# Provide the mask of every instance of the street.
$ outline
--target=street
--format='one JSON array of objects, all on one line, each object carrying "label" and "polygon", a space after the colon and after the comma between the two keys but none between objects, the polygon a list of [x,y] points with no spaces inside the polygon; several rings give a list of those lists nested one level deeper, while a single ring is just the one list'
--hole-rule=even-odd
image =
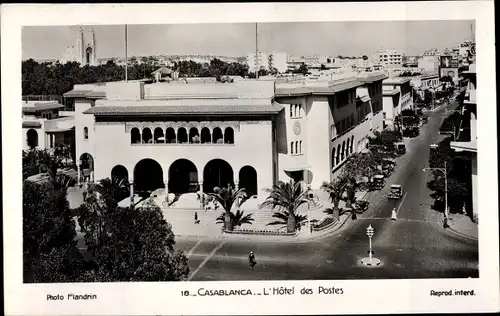
[{"label": "street", "polygon": [[[390,176],[384,189],[375,193],[372,198],[370,208],[356,220],[350,220],[341,228],[331,234],[312,241],[299,241],[295,243],[274,241],[239,240],[207,238],[203,239],[176,237],[176,247],[184,250],[189,257],[191,272],[189,280],[264,280],[317,279],[455,278],[478,277],[478,241],[457,235],[443,228],[442,215],[431,209],[432,199],[426,186],[431,176],[430,172],[422,172],[423,167],[428,167],[429,146],[442,138],[437,132],[445,114],[445,109],[441,109],[430,115],[428,123],[421,128],[419,137],[406,141],[407,145],[407,154],[400,158],[395,172]],[[365,230],[370,224],[375,231],[372,241],[375,258],[381,259],[381,265],[376,267],[367,267],[359,263],[361,259],[368,256],[368,238]],[[404,194],[400,200],[388,200],[387,195],[390,184],[399,184],[403,186]],[[257,264],[253,270],[249,269],[248,254],[251,250],[255,253]],[[393,208],[397,209],[397,221],[390,220]]]}]

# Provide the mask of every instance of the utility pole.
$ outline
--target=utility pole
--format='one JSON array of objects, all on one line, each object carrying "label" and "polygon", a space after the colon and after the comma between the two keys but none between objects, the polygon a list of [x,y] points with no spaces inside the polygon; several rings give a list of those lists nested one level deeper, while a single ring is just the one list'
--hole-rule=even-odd
[{"label": "utility pole", "polygon": [[125,25],[125,81],[128,81],[128,57],[127,55],[128,45],[127,26],[128,25]]}]

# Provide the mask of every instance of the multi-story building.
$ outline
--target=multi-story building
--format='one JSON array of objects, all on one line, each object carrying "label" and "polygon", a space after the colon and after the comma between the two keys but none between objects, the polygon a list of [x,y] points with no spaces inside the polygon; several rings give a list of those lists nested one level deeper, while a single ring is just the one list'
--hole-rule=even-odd
[{"label": "multi-story building", "polygon": [[342,76],[326,82],[309,82],[304,78],[299,82],[281,82],[273,80],[242,80],[232,83],[203,82],[187,84],[180,82],[146,84],[142,82],[115,82],[102,85],[77,85],[64,96],[75,100],[76,157],[81,160],[78,164],[79,174],[91,174],[91,180],[120,176],[126,177],[136,191],[151,191],[161,187],[178,194],[201,191],[209,192],[216,186],[233,185],[246,188],[251,194],[260,195],[265,188],[270,188],[280,180],[287,181],[291,178],[310,182],[313,188],[318,188],[325,181],[330,181],[349,156],[365,147],[367,136],[375,129],[381,129],[373,119],[372,101],[381,102],[381,82],[384,77],[369,77]]},{"label": "multi-story building", "polygon": [[23,150],[27,150],[32,148],[43,149],[51,149],[60,144],[69,144],[73,142],[74,128],[74,113],[70,112],[60,111],[65,107],[57,101],[22,101],[22,122],[23,144]]},{"label": "multi-story building", "polygon": [[386,79],[382,82],[383,102],[383,111],[384,127],[394,127],[394,118],[404,110],[413,108],[412,88],[410,84],[411,78],[407,77],[394,77]]},{"label": "multi-story building", "polygon": [[375,62],[384,66],[389,68],[392,67],[401,67],[403,63],[403,57],[402,53],[396,50],[390,50],[387,49],[376,52],[374,58],[374,62]]},{"label": "multi-story building", "polygon": [[436,72],[432,72],[428,73],[425,73],[418,76],[409,77],[411,78],[411,85],[417,92],[420,96],[422,98],[424,98],[425,90],[430,89],[430,90],[434,90],[441,86],[441,84],[439,78],[439,74]]},{"label": "multi-story building", "polygon": [[462,157],[462,158],[470,161],[472,174],[472,208],[474,216],[478,213],[477,196],[477,114],[476,91],[476,69],[475,64],[471,64],[468,71],[463,72],[462,74],[468,81],[464,103],[461,125],[455,142],[451,142],[451,148],[455,150],[456,154]]}]

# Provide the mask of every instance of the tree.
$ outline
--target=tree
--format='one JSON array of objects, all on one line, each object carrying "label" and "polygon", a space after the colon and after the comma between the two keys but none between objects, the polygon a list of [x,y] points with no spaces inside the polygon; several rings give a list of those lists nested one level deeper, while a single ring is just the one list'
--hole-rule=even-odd
[{"label": "tree", "polygon": [[231,186],[226,187],[228,188],[217,188],[219,187],[214,188],[214,193],[207,194],[216,200],[215,201],[219,203],[222,207],[224,211],[224,230],[229,231],[233,231],[233,225],[232,216],[236,215],[231,213],[234,204],[241,199],[245,198],[247,194],[244,188],[236,190]]},{"label": "tree", "polygon": [[348,158],[342,169],[342,174],[343,178],[348,179],[354,179],[358,181],[366,177],[366,178],[371,179],[376,173],[376,167],[383,162],[380,156],[376,154],[370,153],[355,153]]},{"label": "tree", "polygon": [[149,202],[138,208],[119,208],[113,212],[109,212],[108,232],[104,246],[96,254],[95,259],[96,265],[95,269],[82,276],[82,281],[107,282],[154,281],[166,281],[185,280],[189,272],[188,260],[182,251],[174,249],[175,239],[170,224],[165,220],[159,207]]},{"label": "tree", "polygon": [[[252,217],[253,213],[248,214],[244,216],[244,212],[240,209],[239,209],[235,212],[237,213],[230,212],[230,216],[231,224],[232,227],[239,227],[244,224],[251,224],[254,220]],[[216,219],[216,223],[220,223],[225,224],[226,214],[226,212],[224,212]]]},{"label": "tree", "polygon": [[377,132],[379,131],[374,132],[374,137],[369,137],[369,144],[373,146],[374,151],[382,152],[381,147],[385,147],[383,152],[387,153],[394,153],[395,147],[395,143],[402,141],[402,136],[399,131],[391,130],[384,130],[381,132]]},{"label": "tree", "polygon": [[59,282],[71,282],[76,279],[83,265],[82,258],[77,248],[75,239],[76,235],[75,224],[71,216],[65,190],[55,187],[51,181],[40,185],[29,181],[24,181],[23,186],[23,252],[24,282],[40,282],[44,283]]},{"label": "tree", "polygon": [[290,182],[285,182],[279,181],[278,185],[274,185],[272,189],[266,190],[270,194],[265,201],[261,204],[260,208],[270,207],[273,210],[278,210],[272,216],[280,220],[271,223],[268,225],[277,225],[286,223],[288,233],[295,232],[303,220],[308,218],[299,214],[298,213],[298,208],[302,205],[311,202],[307,196],[308,192],[305,188],[304,190],[305,183],[302,181],[295,182],[291,179]]},{"label": "tree", "polygon": [[339,215],[339,205],[340,201],[344,199],[344,195],[345,189],[347,182],[345,178],[341,177],[341,178],[335,180],[331,182],[324,182],[321,187],[321,189],[328,193],[331,201],[333,205],[333,217],[338,219]]}]

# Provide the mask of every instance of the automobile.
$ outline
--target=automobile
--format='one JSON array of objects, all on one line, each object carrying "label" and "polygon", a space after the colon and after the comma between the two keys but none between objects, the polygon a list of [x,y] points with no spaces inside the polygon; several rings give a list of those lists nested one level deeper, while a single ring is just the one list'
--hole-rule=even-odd
[{"label": "automobile", "polygon": [[356,200],[355,205],[355,207],[363,212],[367,210],[369,206],[369,202],[365,200],[361,199],[360,200]]},{"label": "automobile", "polygon": [[437,149],[438,147],[438,145],[436,144],[431,144],[430,147],[432,149]]},{"label": "automobile", "polygon": [[371,189],[374,190],[378,190],[383,188],[385,184],[385,179],[384,175],[380,174],[374,176],[370,185]]},{"label": "automobile", "polygon": [[402,195],[403,189],[401,185],[397,184],[392,184],[390,188],[390,190],[388,196],[389,199],[400,199]]},{"label": "automobile", "polygon": [[402,155],[406,153],[406,147],[404,143],[405,142],[399,142],[395,144],[396,146],[396,151],[398,155]]}]

